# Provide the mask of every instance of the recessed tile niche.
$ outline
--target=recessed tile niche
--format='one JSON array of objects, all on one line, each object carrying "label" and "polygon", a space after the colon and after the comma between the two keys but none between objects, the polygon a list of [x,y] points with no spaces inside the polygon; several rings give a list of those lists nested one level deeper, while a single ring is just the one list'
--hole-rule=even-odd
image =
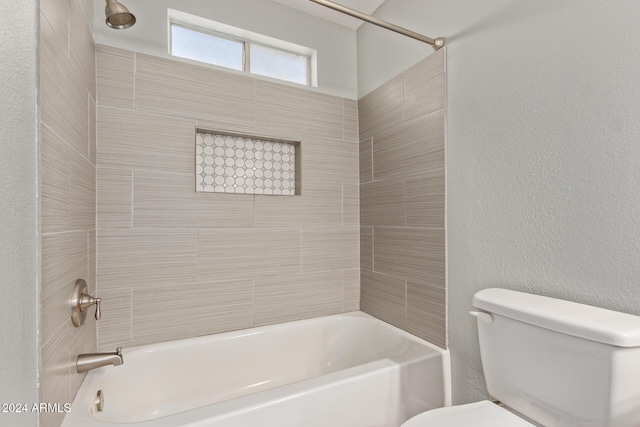
[{"label": "recessed tile niche", "polygon": [[196,192],[204,192],[279,195],[291,196],[300,194],[300,146],[299,142],[198,129],[196,133],[196,148],[195,153],[196,169]]}]

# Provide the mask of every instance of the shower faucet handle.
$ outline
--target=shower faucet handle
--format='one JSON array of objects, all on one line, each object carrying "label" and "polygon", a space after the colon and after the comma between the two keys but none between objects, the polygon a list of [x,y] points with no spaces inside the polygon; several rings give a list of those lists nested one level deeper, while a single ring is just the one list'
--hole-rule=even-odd
[{"label": "shower faucet handle", "polygon": [[82,279],[78,279],[75,284],[72,296],[70,301],[71,303],[71,319],[75,327],[79,327],[83,324],[87,314],[87,309],[93,305],[96,305],[95,318],[97,322],[101,317],[101,298],[94,297],[88,294],[88,290],[86,282]]},{"label": "shower faucet handle", "polygon": [[100,308],[101,298],[97,298],[83,293],[80,298],[80,310],[82,311],[95,304],[96,306],[95,316],[95,320],[99,320],[101,317],[101,310]]}]

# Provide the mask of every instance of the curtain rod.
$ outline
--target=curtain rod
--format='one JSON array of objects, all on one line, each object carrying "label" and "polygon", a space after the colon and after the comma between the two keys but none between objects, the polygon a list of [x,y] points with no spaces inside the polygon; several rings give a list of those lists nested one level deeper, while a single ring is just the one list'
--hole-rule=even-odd
[{"label": "curtain rod", "polygon": [[371,16],[350,8],[332,2],[327,0],[308,0],[315,3],[342,13],[381,27],[395,32],[431,45],[436,50],[437,50],[444,46],[444,39],[440,37],[433,39],[404,28],[377,18]]}]

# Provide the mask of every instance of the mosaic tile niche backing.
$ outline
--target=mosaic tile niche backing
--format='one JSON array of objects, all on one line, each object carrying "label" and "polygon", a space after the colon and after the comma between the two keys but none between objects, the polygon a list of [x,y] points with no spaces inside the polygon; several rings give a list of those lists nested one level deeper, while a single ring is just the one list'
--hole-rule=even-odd
[{"label": "mosaic tile niche backing", "polygon": [[262,139],[251,136],[222,133],[198,130],[196,137],[196,192],[211,192],[278,195],[296,195],[296,143]]}]

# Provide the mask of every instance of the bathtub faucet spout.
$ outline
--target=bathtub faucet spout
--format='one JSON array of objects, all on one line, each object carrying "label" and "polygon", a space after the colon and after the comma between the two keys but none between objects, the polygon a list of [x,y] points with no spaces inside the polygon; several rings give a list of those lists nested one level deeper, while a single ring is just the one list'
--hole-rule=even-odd
[{"label": "bathtub faucet spout", "polygon": [[76,363],[76,368],[78,373],[82,373],[97,368],[108,365],[118,366],[123,364],[124,362],[122,354],[122,348],[118,347],[115,352],[79,354]]}]

